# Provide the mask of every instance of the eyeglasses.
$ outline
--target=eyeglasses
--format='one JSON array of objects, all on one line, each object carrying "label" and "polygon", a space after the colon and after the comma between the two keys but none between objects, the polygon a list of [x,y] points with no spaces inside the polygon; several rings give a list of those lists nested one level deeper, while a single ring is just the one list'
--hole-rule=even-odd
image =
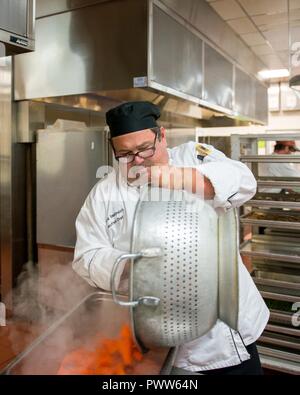
[{"label": "eyeglasses", "polygon": [[156,132],[154,142],[152,147],[146,148],[135,153],[129,153],[122,155],[117,155],[113,146],[112,144],[112,147],[114,151],[116,160],[122,163],[126,163],[126,164],[130,163],[134,161],[136,156],[140,157],[138,158],[146,159],[151,157],[154,156],[156,149],[156,144],[158,133],[157,134]]}]

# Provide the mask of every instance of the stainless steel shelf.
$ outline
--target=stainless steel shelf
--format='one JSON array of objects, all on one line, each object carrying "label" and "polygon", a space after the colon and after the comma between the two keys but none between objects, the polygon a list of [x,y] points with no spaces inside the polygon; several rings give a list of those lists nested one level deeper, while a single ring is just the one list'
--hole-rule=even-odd
[{"label": "stainless steel shelf", "polygon": [[257,186],[260,187],[264,187],[275,188],[273,187],[282,188],[290,188],[292,189],[293,187],[298,188],[300,187],[300,179],[299,182],[297,177],[297,181],[293,181],[281,179],[280,177],[276,177],[276,180],[272,180],[268,179],[267,180],[259,179],[257,182]]},{"label": "stainless steel shelf", "polygon": [[[293,313],[283,311],[272,309],[270,309],[270,318],[269,322],[270,322],[283,325],[291,325]],[[298,329],[297,330],[300,334],[300,330]]]},{"label": "stainless steel shelf", "polygon": [[[255,275],[253,279],[257,287],[270,309],[270,319],[263,334],[258,340],[258,349],[263,367],[295,375],[300,374],[300,330],[292,325],[292,319],[293,315],[292,306],[300,297],[300,202],[299,195],[285,194],[275,194],[273,190],[289,189],[299,192],[296,188],[300,188],[300,177],[285,177],[257,176],[257,182],[258,192],[251,200],[245,203],[246,213],[240,217],[240,226],[251,225],[251,239],[243,242],[240,247],[240,254],[251,257]],[[256,155],[256,144],[252,144],[252,151],[248,151],[249,155],[240,155],[240,161],[251,164],[267,163],[300,163],[300,155]],[[281,139],[288,140],[283,133],[278,139],[270,135],[263,139],[270,139],[275,141]],[[266,234],[258,235],[258,227],[264,227]],[[252,214],[258,218],[248,218]],[[262,136],[257,136],[258,141]],[[246,212],[251,208],[251,213]],[[249,140],[253,137],[249,135]],[[238,143],[242,141],[242,136]]]},{"label": "stainless steel shelf", "polygon": [[268,292],[264,291],[260,291],[261,294],[263,298],[268,299],[276,300],[281,301],[294,303],[295,301],[295,296],[293,295],[285,295],[280,293]]},{"label": "stainless steel shelf", "polygon": [[287,237],[296,238],[297,238],[299,242],[300,235],[300,231],[299,230],[285,229],[284,230],[273,228],[266,228],[264,234],[270,236],[276,236],[274,237],[281,236],[287,238]]},{"label": "stainless steel shelf", "polygon": [[248,206],[263,207],[274,208],[272,207],[280,208],[284,208],[292,210],[296,210],[296,211],[300,209],[300,193],[296,192],[285,193],[279,192],[281,193],[269,192],[269,193],[264,190],[263,192],[258,191],[252,199],[248,201],[243,205]]},{"label": "stainless steel shelf", "polygon": [[300,163],[300,155],[241,155],[240,157],[240,161],[250,163],[248,162],[263,163],[272,163],[270,162],[277,163],[288,163],[286,162],[293,163]]},{"label": "stainless steel shelf", "polygon": [[299,371],[300,369],[300,355],[298,354],[293,353],[285,351],[279,350],[275,348],[263,347],[265,346],[258,345],[257,347],[260,354],[268,356],[275,357],[279,358],[283,360],[289,360],[295,362],[297,362],[299,365]]},{"label": "stainless steel shelf", "polygon": [[240,246],[240,253],[247,256],[254,257],[263,258],[267,258],[279,261],[283,261],[294,262],[300,263],[300,243],[298,246],[292,245],[291,246],[287,245],[280,245],[269,242],[256,242],[252,240],[248,240]]},{"label": "stainless steel shelf", "polygon": [[270,332],[265,331],[261,337],[259,338],[259,342],[262,343],[274,345],[294,350],[300,350],[300,343],[299,339],[293,337],[288,335],[278,334]]},{"label": "stainless steel shelf", "polygon": [[263,285],[275,288],[276,289],[290,290],[294,290],[299,292],[299,298],[300,296],[300,283],[289,282],[285,281],[280,281],[272,279],[259,278],[255,278],[254,276],[254,279],[255,283],[259,285]]},{"label": "stainless steel shelf", "polygon": [[285,201],[281,201],[273,200],[274,201],[268,200],[259,200],[251,199],[244,204],[245,206],[266,207],[286,208],[293,209],[300,209],[300,202]]},{"label": "stainless steel shelf", "polygon": [[[258,214],[264,214],[266,219],[259,219],[249,218],[249,214],[245,214],[240,217],[240,222],[243,224],[247,224],[257,226],[267,227],[271,227],[283,229],[291,229],[300,230],[300,212],[290,211],[284,212],[286,211],[272,210],[273,211],[267,210],[254,210]],[[268,219],[268,215],[270,218],[270,215],[275,216],[277,215],[280,218],[288,218],[290,216],[296,217],[298,221],[278,220]]]},{"label": "stainless steel shelf", "polygon": [[282,128],[278,129],[272,129],[268,128],[266,132],[267,133],[253,133],[237,134],[233,134],[232,137],[237,139],[238,137],[239,141],[244,141],[249,139],[253,142],[264,141],[272,141],[272,142],[276,141],[295,140],[299,139],[299,134],[298,129],[300,132],[300,128],[296,128],[292,133],[288,131],[283,130]]},{"label": "stainless steel shelf", "polygon": [[282,286],[269,286],[264,283],[258,283],[255,279],[255,285],[256,283],[258,289],[262,295],[267,294],[271,295],[273,296],[269,298],[274,300],[274,296],[279,299],[276,300],[294,303],[295,302],[299,300],[299,289],[290,288]]},{"label": "stainless steel shelf", "polygon": [[291,245],[295,246],[299,245],[300,239],[300,233],[292,231],[290,232],[287,230],[282,233],[278,230],[276,229],[272,229],[272,233],[264,234],[257,234],[253,235],[252,240],[256,242],[265,243],[276,243],[276,244],[285,246],[290,247]]},{"label": "stainless steel shelf", "polygon": [[260,356],[260,360],[263,367],[264,368],[270,369],[282,372],[289,374],[298,375],[300,374],[300,355],[291,352],[287,352],[264,346],[258,345],[258,351]]},{"label": "stainless steel shelf", "polygon": [[[291,263],[292,269],[284,265],[285,262],[277,261],[272,261],[273,264],[267,265],[260,264],[252,260],[252,264],[254,268],[255,278],[260,279],[267,279],[287,282],[300,284],[300,270],[297,263]],[[291,262],[286,263],[289,265]],[[280,265],[276,266],[276,264],[277,263]]]},{"label": "stainless steel shelf", "polygon": [[267,331],[271,332],[284,334],[293,336],[300,337],[300,330],[297,328],[280,326],[278,325],[268,324],[265,329]]},{"label": "stainless steel shelf", "polygon": [[260,292],[268,293],[276,295],[281,295],[284,297],[280,299],[282,300],[288,301],[286,298],[287,296],[290,301],[294,302],[300,299],[300,283],[295,283],[280,281],[269,279],[263,279],[254,277],[253,279],[258,288]]},{"label": "stainless steel shelf", "polygon": [[[281,261],[265,259],[255,259],[253,262],[253,266],[255,273],[258,272],[258,277],[263,278],[267,278],[276,280],[277,279],[284,281],[296,282],[300,283],[300,269],[297,263],[288,261]],[[264,276],[265,273],[270,273],[270,271],[276,273],[276,277],[271,277],[270,275]],[[293,277],[297,277],[294,280]],[[291,280],[288,278],[291,277]]]}]

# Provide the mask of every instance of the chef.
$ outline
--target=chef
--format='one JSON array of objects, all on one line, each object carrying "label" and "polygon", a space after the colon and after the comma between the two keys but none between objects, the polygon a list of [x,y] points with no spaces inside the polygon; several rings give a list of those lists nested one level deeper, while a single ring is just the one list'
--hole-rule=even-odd
[{"label": "chef", "polygon": [[[158,107],[148,102],[128,102],[108,111],[105,118],[110,129],[112,147],[120,170],[110,173],[96,184],[89,194],[76,220],[77,239],[73,264],[73,269],[91,285],[109,291],[112,266],[117,258],[130,250],[130,240],[135,207],[138,201],[141,183],[148,182],[152,185],[172,189],[184,189],[184,192],[205,200],[219,213],[241,206],[256,193],[256,181],[248,167],[240,162],[231,160],[219,151],[208,145],[200,145],[192,141],[171,149],[167,147],[166,130],[156,124],[160,114]],[[233,330],[218,319],[216,324],[207,334],[180,347],[175,363],[174,371],[184,374],[262,374],[260,363],[255,343],[265,328],[270,313],[249,274],[239,257],[239,308],[238,331]],[[117,274],[117,282],[122,289],[124,265]]]}]

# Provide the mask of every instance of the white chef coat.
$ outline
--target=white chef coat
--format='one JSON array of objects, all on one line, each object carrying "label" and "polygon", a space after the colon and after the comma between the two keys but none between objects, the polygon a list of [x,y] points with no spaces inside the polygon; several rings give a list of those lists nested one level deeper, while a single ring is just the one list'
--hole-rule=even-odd
[{"label": "white chef coat", "polygon": [[[120,255],[130,250],[130,239],[135,208],[139,197],[139,189],[135,187],[128,187],[124,180],[119,182],[116,173],[111,173],[97,183],[88,196],[76,220],[77,239],[73,264],[73,269],[91,285],[106,290],[110,290],[110,277],[113,264]],[[219,320],[209,332],[203,336],[180,347],[174,366],[194,372],[220,368],[236,365],[250,358],[245,346],[255,342],[266,326],[269,316],[269,312],[250,275],[239,257],[239,307],[238,332],[231,329],[226,324]],[[196,142],[190,142],[168,150],[169,156],[169,164],[178,167],[193,167],[197,169],[211,181],[215,191],[215,198],[209,202],[219,214],[231,208],[240,206],[254,195],[256,190],[256,180],[246,165],[240,162],[231,160],[211,146],[202,144],[212,152],[204,157],[197,157]],[[123,269],[121,267],[116,279],[119,283]]]}]

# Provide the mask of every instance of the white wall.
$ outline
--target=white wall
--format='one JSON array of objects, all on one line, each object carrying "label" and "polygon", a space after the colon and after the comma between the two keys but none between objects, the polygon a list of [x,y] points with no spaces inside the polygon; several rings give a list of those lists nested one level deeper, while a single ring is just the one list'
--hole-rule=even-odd
[{"label": "white wall", "polygon": [[300,133],[300,113],[299,109],[294,111],[269,112],[269,117],[268,128],[271,129],[277,129],[287,132],[285,131],[294,132],[299,131],[299,135]]}]

